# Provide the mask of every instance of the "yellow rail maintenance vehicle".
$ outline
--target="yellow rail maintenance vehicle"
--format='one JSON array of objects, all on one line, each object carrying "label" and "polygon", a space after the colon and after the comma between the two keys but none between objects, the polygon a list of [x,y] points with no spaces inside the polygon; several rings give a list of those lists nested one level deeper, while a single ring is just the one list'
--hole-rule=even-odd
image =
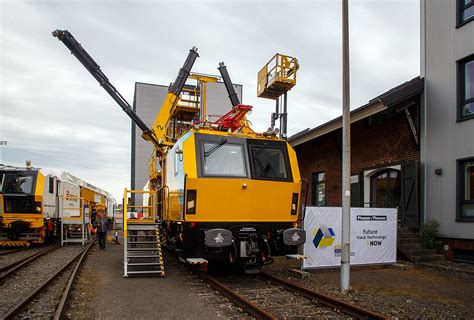
[{"label": "yellow rail maintenance vehicle", "polygon": [[66,181],[73,183],[80,187],[80,191],[78,197],[82,198],[82,209],[87,216],[90,221],[93,222],[96,220],[96,214],[99,210],[103,210],[108,217],[112,217],[114,212],[115,200],[110,193],[99,188],[69,173],[63,173],[62,178]]},{"label": "yellow rail maintenance vehicle", "polygon": [[[183,88],[188,78],[201,80],[201,85],[212,78],[204,79],[189,72],[198,56],[197,49],[192,48],[174,83],[170,85],[167,95],[152,127],[148,128],[102,72],[99,66],[68,31],[57,30],[53,33],[73,54],[130,117],[143,132],[143,138],[153,143],[155,148],[150,161],[150,174],[149,191],[126,191],[124,197],[124,209],[130,192],[150,192],[149,202],[140,207],[150,207],[156,214],[147,218],[157,220],[167,246],[176,251],[187,261],[224,261],[241,265],[248,272],[258,271],[262,265],[273,261],[272,256],[296,253],[298,246],[304,243],[306,238],[305,230],[298,228],[302,185],[295,152],[286,141],[286,91],[293,86],[284,86],[284,113],[278,107],[281,94],[277,94],[279,79],[296,78],[297,61],[286,56],[277,55],[278,68],[266,67],[274,72],[268,76],[273,92],[268,98],[277,99],[277,112],[272,115],[272,126],[266,133],[256,133],[251,129],[245,115],[253,108],[240,103],[224,64],[220,63],[219,70],[234,108],[214,122],[209,121],[205,111],[205,99],[202,91],[198,107],[181,106],[179,101],[191,101],[183,97]],[[283,121],[281,138],[273,124],[279,116]],[[128,219],[124,214],[125,227]]]},{"label": "yellow rail maintenance vehicle", "polygon": [[59,229],[59,223],[56,199],[55,195],[58,187],[58,180],[55,175],[45,170],[30,167],[28,163],[26,167],[22,167],[0,166],[0,246],[28,246],[31,244],[42,244],[57,237]]},{"label": "yellow rail maintenance vehicle", "polygon": [[[44,169],[31,167],[31,163],[27,161],[27,167],[16,167],[0,165],[0,246],[22,246],[39,245],[58,241],[61,235],[68,233],[69,237],[68,241],[72,243],[71,228],[82,229],[91,224],[91,214],[102,208],[111,216],[115,207],[115,201],[110,194],[66,172],[59,173]],[[71,224],[71,220],[78,220],[76,224]]]}]

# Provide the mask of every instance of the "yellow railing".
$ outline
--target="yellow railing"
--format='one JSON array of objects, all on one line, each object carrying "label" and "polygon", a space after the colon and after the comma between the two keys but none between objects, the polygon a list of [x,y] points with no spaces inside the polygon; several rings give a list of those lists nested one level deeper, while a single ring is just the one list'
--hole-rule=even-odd
[{"label": "yellow railing", "polygon": [[299,67],[297,59],[293,57],[277,53],[258,73],[258,79],[257,94],[259,97],[270,98],[274,99],[283,93],[291,89],[296,83],[296,75]]},{"label": "yellow railing", "polygon": [[179,107],[198,108],[199,108],[200,100],[200,93],[198,89],[197,88],[195,89],[183,88],[182,92],[181,92],[177,106]]},{"label": "yellow railing", "polygon": [[[156,191],[138,190],[129,190],[125,188],[124,190],[123,207],[123,225],[124,237],[127,237],[127,228],[128,220],[133,220],[133,223],[150,222],[159,220],[159,216],[157,207],[158,197]],[[136,194],[149,195],[148,205],[144,205],[128,204],[128,196],[132,194]],[[132,213],[136,215],[134,219],[130,219],[127,215],[130,208]],[[139,209],[136,212],[135,209]]]}]

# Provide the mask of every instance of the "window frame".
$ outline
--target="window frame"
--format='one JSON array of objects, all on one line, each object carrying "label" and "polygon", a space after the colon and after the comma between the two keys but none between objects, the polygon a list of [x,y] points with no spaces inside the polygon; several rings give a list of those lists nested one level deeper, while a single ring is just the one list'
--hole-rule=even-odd
[{"label": "window frame", "polygon": [[[36,211],[36,204],[39,203],[35,201],[35,195],[25,194],[27,195],[19,194],[21,195],[15,194],[8,194],[3,197],[4,205],[3,212],[6,214],[41,214],[41,212]],[[19,205],[17,201],[23,201],[24,203],[29,202],[33,205],[30,211],[23,210],[19,211],[15,210],[15,205]],[[8,210],[7,211],[10,200],[13,204],[12,206],[13,210]]]},{"label": "window frame", "polygon": [[[327,191],[326,176],[326,172],[324,171],[318,171],[320,172],[316,172],[312,173],[311,178],[311,204],[312,206],[323,207],[327,206]],[[318,205],[318,201],[317,196],[318,196],[317,192],[317,188],[320,184],[324,184],[324,203],[320,205]],[[321,182],[319,179],[315,179],[315,177],[319,177],[320,174],[324,174],[324,178]]]},{"label": "window frame", "polygon": [[31,177],[32,181],[31,192],[27,193],[6,192],[6,190],[4,190],[5,185],[2,185],[2,193],[5,195],[13,195],[17,196],[30,195],[35,195],[36,191],[37,176],[37,172],[33,171],[29,172],[23,171],[5,171],[3,172],[4,176],[3,184],[5,184],[7,180],[7,176],[12,174],[14,175],[27,176]]},{"label": "window frame", "polygon": [[[248,155],[248,158],[250,166],[250,171],[251,179],[254,180],[272,181],[279,182],[293,182],[293,178],[292,173],[286,142],[282,141],[276,141],[253,139],[246,139]],[[253,153],[252,147],[263,145],[268,142],[267,149],[280,150],[283,154],[283,158],[285,163],[285,167],[287,175],[287,178],[273,178],[255,177],[255,169]]]},{"label": "window frame", "polygon": [[3,185],[5,174],[4,172],[0,172],[0,193],[3,193]]},{"label": "window frame", "polygon": [[457,8],[456,13],[457,11],[456,24],[456,28],[459,28],[472,21],[474,21],[474,16],[472,16],[469,18],[465,20],[463,20],[463,14],[465,10],[473,6],[474,6],[474,1],[472,1],[468,4],[466,6],[463,2],[465,1],[463,0],[457,0]]},{"label": "window frame", "polygon": [[474,204],[474,200],[464,200],[463,197],[465,190],[465,186],[464,182],[465,178],[464,173],[464,164],[468,162],[474,162],[474,156],[472,157],[462,158],[456,160],[457,164],[457,185],[456,218],[456,222],[474,222],[474,217],[462,217],[462,206],[465,204]]},{"label": "window frame", "polygon": [[[198,177],[201,178],[213,178],[244,179],[248,179],[250,175],[249,164],[249,157],[247,151],[245,139],[221,135],[195,134],[196,147],[198,151],[199,156],[197,157]],[[204,143],[218,143],[222,141],[222,139],[227,139],[226,144],[231,145],[236,145],[241,146],[244,167],[245,171],[245,175],[222,175],[206,174],[204,169],[205,157]]]},{"label": "window frame", "polygon": [[470,103],[474,103],[474,98],[464,99],[465,93],[465,68],[466,64],[470,62],[474,62],[474,53],[456,61],[457,67],[457,107],[457,122],[460,122],[472,119],[474,119],[474,113],[469,115],[463,115],[462,110],[464,105]]},{"label": "window frame", "polygon": [[54,194],[54,177],[52,177],[50,176],[48,180],[48,191],[50,194]]}]

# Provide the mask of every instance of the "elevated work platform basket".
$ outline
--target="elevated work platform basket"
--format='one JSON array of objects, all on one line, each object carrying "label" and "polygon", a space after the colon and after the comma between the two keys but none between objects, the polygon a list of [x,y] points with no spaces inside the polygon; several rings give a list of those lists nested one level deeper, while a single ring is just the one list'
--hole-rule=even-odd
[{"label": "elevated work platform basket", "polygon": [[296,83],[296,74],[299,67],[297,59],[289,56],[277,53],[258,73],[257,97],[272,99],[274,100],[291,89]]}]

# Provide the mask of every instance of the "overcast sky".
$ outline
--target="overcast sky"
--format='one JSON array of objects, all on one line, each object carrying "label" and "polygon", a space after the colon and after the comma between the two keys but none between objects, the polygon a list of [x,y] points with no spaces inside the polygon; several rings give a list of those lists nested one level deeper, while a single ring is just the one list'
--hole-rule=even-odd
[{"label": "overcast sky", "polygon": [[[256,97],[257,71],[277,52],[297,57],[300,63],[297,84],[288,95],[289,118],[288,129],[290,135],[309,127],[314,127],[341,115],[342,106],[341,19],[341,5],[339,0],[315,1],[74,1],[16,1],[0,0],[0,108],[0,141],[8,141],[7,146],[0,146],[0,163],[23,166],[26,159],[32,160],[34,166],[67,171],[95,185],[111,192],[118,200],[122,198],[123,188],[130,185],[130,120],[84,68],[51,33],[54,29],[68,29],[96,61],[118,90],[133,104],[134,82],[166,84],[174,80],[192,45],[198,47],[200,55],[192,71],[218,75],[218,62],[225,61],[233,82],[243,84],[243,103],[255,106],[250,120],[258,131],[264,131],[269,125],[275,102]],[[419,0],[350,0],[351,110],[387,90],[419,75]]]}]

